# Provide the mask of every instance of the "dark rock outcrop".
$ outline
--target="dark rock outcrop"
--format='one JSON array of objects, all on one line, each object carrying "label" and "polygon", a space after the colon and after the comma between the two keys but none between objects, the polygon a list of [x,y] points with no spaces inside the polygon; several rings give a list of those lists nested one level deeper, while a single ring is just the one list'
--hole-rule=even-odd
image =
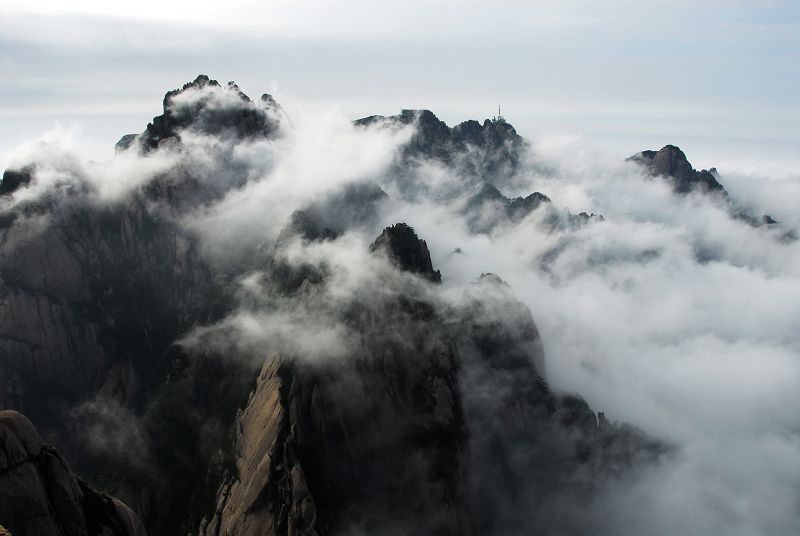
[{"label": "dark rock outcrop", "polygon": [[539,192],[535,192],[525,197],[508,198],[504,195],[492,184],[483,181],[467,199],[461,211],[466,218],[470,231],[477,233],[484,233],[489,232],[499,224],[510,223],[515,223],[523,219],[543,204],[551,203],[550,199],[545,195]]},{"label": "dark rock outcrop", "polygon": [[[221,397],[220,382],[205,383],[208,372],[200,362],[187,367],[174,345],[192,326],[219,318],[230,304],[221,279],[200,255],[197,237],[176,221],[186,208],[216,198],[243,183],[245,179],[204,181],[177,165],[117,202],[96,202],[92,184],[75,172],[65,187],[34,199],[3,207],[0,222],[0,398],[3,408],[23,410],[37,422],[48,439],[57,442],[84,476],[98,480],[137,509],[153,533],[171,533],[188,520],[187,508],[206,471],[205,460],[198,462],[201,451],[224,429],[215,427],[213,413],[219,410],[229,419],[228,399],[235,408],[241,398],[235,394]],[[139,424],[145,441],[152,441],[156,454],[87,449],[84,443],[97,417],[84,409],[114,407]],[[25,168],[22,173],[6,173],[8,191],[17,190],[37,180],[35,167]],[[165,119],[159,123],[176,136],[194,120],[165,110]],[[208,128],[220,135],[247,134],[224,127],[216,131],[202,121],[214,122],[214,106],[196,112],[197,128]],[[253,136],[262,136],[270,119],[264,110],[244,114],[258,119]],[[192,409],[174,417],[173,426],[161,431],[165,415],[185,404]],[[237,98],[247,110],[256,107],[233,87],[216,89]],[[147,464],[131,466],[128,456],[147,457]],[[201,90],[209,84],[200,79],[186,88]],[[203,444],[186,439],[203,435]],[[228,364],[224,373],[216,369],[224,378],[234,365]]]},{"label": "dark rock outcrop", "polygon": [[281,122],[286,118],[283,110],[271,96],[264,94],[258,102],[253,102],[233,81],[224,86],[204,75],[199,75],[195,80],[167,93],[163,101],[163,113],[155,117],[142,134],[126,134],[116,144],[117,153],[136,149],[142,156],[161,148],[174,157],[183,154],[187,143],[193,144],[209,142],[212,149],[204,145],[199,149],[204,153],[211,151],[217,164],[209,169],[197,168],[192,161],[179,160],[176,166],[156,177],[144,186],[142,193],[148,200],[170,208],[177,214],[217,201],[233,190],[243,187],[249,179],[247,166],[233,156],[236,145],[279,137]]},{"label": "dark rock outcrop", "polygon": [[147,536],[144,527],[134,512],[117,499],[96,491],[73,474],[64,460],[54,448],[43,444],[34,426],[28,419],[18,412],[5,410],[0,412],[0,518],[4,526],[15,536]]},{"label": "dark rock outcrop", "polygon": [[525,143],[511,124],[503,120],[494,120],[486,119],[482,124],[474,120],[466,121],[451,128],[428,110],[411,110],[405,109],[401,114],[389,117],[381,116],[371,116],[354,121],[355,125],[366,126],[382,123],[402,125],[415,125],[415,131],[409,143],[404,146],[402,154],[402,166],[407,167],[422,159],[431,159],[456,168],[462,173],[489,180],[497,180],[512,175],[517,169]]},{"label": "dark rock outcrop", "polygon": [[[716,168],[698,171],[694,169],[681,149],[672,145],[667,145],[658,151],[645,150],[627,159],[645,166],[651,175],[663,177],[670,181],[674,192],[684,194],[695,191],[700,193],[716,195],[722,202],[726,204],[732,217],[745,222],[754,227],[768,226],[778,224],[770,215],[755,216],[749,211],[735,206],[728,193],[719,181],[719,175]],[[793,233],[790,231],[781,235],[781,240],[790,242],[795,239]]]},{"label": "dark rock outcrop", "polygon": [[577,395],[557,395],[550,390],[545,378],[545,357],[540,336],[529,309],[515,298],[509,286],[494,274],[484,274],[465,290],[465,306],[460,316],[458,345],[462,372],[460,389],[471,395],[462,397],[469,431],[469,464],[467,472],[473,518],[478,534],[527,534],[533,526],[543,534],[590,534],[596,526],[596,520],[583,519],[579,514],[609,478],[618,478],[635,473],[636,468],[653,464],[670,451],[670,447],[627,425],[615,425],[598,418],[586,402]]},{"label": "dark rock outcrop", "polygon": [[[199,255],[196,242],[174,222],[164,221],[139,199],[125,205],[101,208],[79,203],[58,207],[48,213],[48,226],[39,229],[34,222],[22,217],[0,234],[0,376],[3,408],[23,410],[38,422],[50,441],[57,442],[81,474],[103,485],[140,512],[153,533],[169,533],[166,526],[182,523],[191,493],[205,469],[194,464],[202,446],[186,438],[205,432],[202,428],[185,430],[176,425],[161,431],[165,408],[154,414],[164,391],[170,391],[174,410],[189,405],[176,420],[203,426],[215,422],[206,412],[204,420],[194,416],[205,412],[191,390],[183,391],[181,378],[190,372],[175,367],[174,342],[196,323],[213,320],[225,309],[225,294]],[[100,449],[86,448],[95,426],[103,426],[104,433],[125,435],[132,432],[102,408],[117,408],[140,426],[144,444],[152,440],[155,460],[148,453],[107,447]],[[218,381],[208,385],[202,398],[219,402]],[[112,444],[122,440],[113,436],[101,439]],[[181,464],[170,458],[180,452]],[[173,485],[190,489],[174,492]],[[131,464],[140,457],[146,464]]]},{"label": "dark rock outcrop", "polygon": [[263,95],[258,106],[231,81],[224,88],[215,80],[201,74],[193,81],[186,84],[181,88],[170,91],[164,97],[162,114],[154,118],[143,133],[138,135],[130,134],[123,136],[116,145],[117,151],[123,151],[135,146],[146,152],[170,143],[175,144],[179,143],[181,130],[190,129],[203,135],[230,136],[242,140],[274,135],[279,128],[279,115],[283,111],[270,95]]},{"label": "dark rock outcrop", "polygon": [[578,214],[573,214],[565,210],[561,211],[555,209],[547,196],[539,192],[535,192],[525,197],[508,198],[499,191],[493,184],[483,182],[479,184],[468,196],[463,203],[459,212],[464,216],[469,230],[473,233],[489,233],[499,226],[516,224],[538,209],[543,211],[540,221],[543,230],[551,231],[581,226],[593,221],[604,221],[604,217],[598,214],[582,212]]},{"label": "dark rock outcrop", "polygon": [[717,181],[716,169],[696,171],[687,159],[685,154],[677,146],[667,145],[658,151],[646,150],[629,158],[629,160],[643,164],[652,176],[661,176],[670,180],[675,193],[687,193],[693,191],[699,191],[705,193],[715,192],[727,198],[727,193],[722,185]]},{"label": "dark rock outcrop", "polygon": [[429,251],[426,242],[418,238],[413,228],[402,222],[385,229],[381,235],[376,239],[370,247],[370,251],[380,251],[387,255],[402,270],[418,274],[435,283],[441,283],[441,275],[439,270],[434,270],[432,264]]},{"label": "dark rock outcrop", "polygon": [[[26,410],[37,411],[32,405],[47,406],[47,398],[74,401],[91,394],[103,386],[116,365],[132,366],[139,377],[150,378],[156,358],[172,343],[174,336],[213,309],[213,285],[208,271],[198,260],[196,247],[192,239],[175,224],[162,221],[141,202],[133,202],[124,207],[97,208],[79,203],[60,207],[48,214],[51,226],[45,230],[22,218],[0,235],[0,275],[4,283],[0,291],[0,368],[17,375],[23,384],[40,393],[20,402]],[[120,382],[130,375],[116,377]]]},{"label": "dark rock outcrop", "polygon": [[[223,534],[326,535],[350,530],[370,534],[509,534],[523,526],[513,513],[564,501],[578,487],[591,497],[592,477],[653,460],[664,450],[639,432],[598,420],[584,400],[553,394],[545,382],[542,343],[531,314],[496,277],[486,276],[467,291],[458,308],[438,297],[441,274],[433,265],[427,245],[406,223],[386,228],[370,248],[412,276],[392,277],[337,304],[326,312],[348,336],[346,358],[310,360],[301,355],[269,356],[252,387],[253,369],[236,355],[218,356],[213,348],[189,351],[176,344],[191,328],[220,320],[235,305],[229,281],[258,268],[264,293],[275,293],[283,306],[299,302],[310,308],[331,271],[321,263],[283,261],[284,245],[336,239],[351,228],[374,228],[388,194],[371,182],[352,184],[298,209],[276,242],[221,269],[200,256],[198,238],[175,221],[220,199],[249,181],[247,166],[233,157],[235,144],[279,136],[281,109],[268,94],[255,104],[232,83],[225,87],[203,75],[165,96],[163,112],[141,134],[124,136],[117,145],[121,158],[160,151],[185,157],[194,135],[206,136],[218,152],[211,170],[180,160],[117,203],[94,204],[91,181],[77,179],[49,197],[12,207],[0,216],[0,401],[7,408],[24,408],[83,473],[135,507],[152,534]],[[417,130],[388,175],[410,176],[423,159],[453,167],[464,180],[451,200],[483,183],[474,207],[514,222],[551,203],[542,193],[508,200],[492,185],[514,174],[525,142],[505,120],[469,121],[450,128],[429,111],[405,111],[391,118],[372,116],[355,124],[415,125]],[[85,523],[68,533],[139,534],[128,509],[76,479],[47,495],[57,515],[79,503]],[[84,416],[111,408],[129,419],[130,430],[107,416],[99,430],[136,431],[144,452],[86,449],[79,431],[96,424]],[[35,167],[5,173],[0,189],[6,195],[37,181]],[[67,467],[49,447],[41,447],[34,467]],[[0,502],[0,521],[18,531],[5,517],[15,505]],[[27,494],[28,486],[15,481],[0,490]],[[555,524],[532,514],[544,531]],[[569,216],[584,222],[593,216]]]},{"label": "dark rock outcrop", "polygon": [[373,224],[377,221],[382,207],[389,197],[385,191],[375,183],[366,182],[358,183],[359,182],[346,185],[329,193],[306,207],[303,211],[321,226],[329,228],[338,233],[354,228],[365,227]]},{"label": "dark rock outcrop", "polygon": [[32,178],[31,174],[33,169],[28,168],[27,169],[17,170],[8,170],[4,171],[0,185],[0,196],[9,194],[15,191],[22,186],[26,186],[31,182]]},{"label": "dark rock outcrop", "polygon": [[[526,533],[534,525],[547,534],[566,526],[585,532],[591,528],[588,520],[576,520],[573,509],[589,502],[604,480],[657,460],[669,449],[635,430],[601,421],[580,397],[552,394],[544,378],[544,351],[532,314],[497,276],[486,274],[465,292],[464,307],[454,310],[429,298],[410,287],[369,304],[357,302],[345,308],[342,319],[356,335],[348,358],[309,361],[300,356],[274,356],[267,358],[246,406],[236,417],[234,454],[237,469],[229,471],[217,492],[217,505],[201,525],[202,536],[230,534],[312,535],[349,533],[447,535]],[[433,272],[426,246],[406,224],[388,227],[374,243],[397,253],[397,267],[428,280]]]},{"label": "dark rock outcrop", "polygon": [[[267,359],[245,409],[237,416],[235,447],[236,471],[231,471],[220,486],[215,510],[200,529],[205,536],[228,534],[333,534],[361,531],[368,534],[404,533],[468,535],[463,468],[464,424],[457,385],[457,353],[446,332],[441,331],[431,306],[414,294],[378,298],[375,304],[356,301],[345,306],[340,321],[359,337],[353,339],[351,357],[311,362],[300,356],[273,356]],[[427,249],[408,226],[400,224],[389,228],[375,242],[375,248],[397,253],[397,266],[427,280],[434,275]]]}]

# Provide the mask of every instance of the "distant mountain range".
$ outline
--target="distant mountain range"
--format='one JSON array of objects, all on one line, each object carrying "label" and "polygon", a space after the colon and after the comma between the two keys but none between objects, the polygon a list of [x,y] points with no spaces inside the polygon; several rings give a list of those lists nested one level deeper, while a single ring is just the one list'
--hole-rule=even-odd
[{"label": "distant mountain range", "polygon": [[[506,120],[467,121],[450,128],[428,110],[404,110],[394,117],[372,116],[353,122],[356,129],[413,130],[379,181],[364,177],[295,208],[274,238],[222,263],[208,260],[201,236],[182,221],[245,188],[254,175],[236,154],[246,144],[279,142],[292,119],[269,94],[253,102],[233,83],[223,86],[203,75],[164,96],[163,111],[140,133],[121,137],[116,154],[143,162],[162,154],[179,155],[121,198],[98,202],[97,185],[77,171],[66,178],[36,160],[6,171],[0,184],[0,511],[0,522],[15,535],[139,535],[522,534],[587,534],[593,521],[574,514],[591,500],[599,482],[632,474],[675,454],[671,443],[595,412],[579,395],[555,393],[548,385],[543,344],[532,314],[500,276],[484,272],[452,302],[440,292],[449,275],[433,265],[428,245],[408,221],[386,226],[378,224],[398,198],[451,205],[473,234],[487,234],[535,216],[549,230],[603,224],[604,216],[558,210],[545,191],[506,197],[529,145]],[[669,145],[630,157],[653,180],[666,180],[677,195],[707,195],[751,226],[780,226],[771,216],[749,214],[735,207],[715,169],[696,171],[679,148]],[[292,344],[269,344],[255,351],[217,345],[218,327],[243,307],[286,319],[273,329],[275,342],[293,336]],[[349,287],[336,273],[335,252],[348,255],[347,233],[365,229],[375,240],[354,254],[363,255],[365,270]],[[311,359],[298,339],[316,339],[345,333],[346,348],[319,343]],[[456,182],[428,181],[424,165],[449,169]],[[225,141],[197,154],[186,149],[197,137]],[[243,296],[239,283],[246,280],[256,298]]]}]

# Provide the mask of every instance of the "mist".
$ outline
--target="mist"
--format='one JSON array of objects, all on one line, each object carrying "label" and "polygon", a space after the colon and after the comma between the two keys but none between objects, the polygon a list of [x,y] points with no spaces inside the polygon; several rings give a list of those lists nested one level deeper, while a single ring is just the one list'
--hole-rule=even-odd
[{"label": "mist", "polygon": [[[578,136],[555,135],[532,138],[515,173],[496,185],[508,198],[540,191],[553,201],[517,221],[500,222],[486,232],[474,233],[462,209],[476,181],[458,166],[420,159],[410,177],[399,177],[395,166],[415,127],[355,126],[339,108],[297,104],[280,121],[280,136],[252,141],[186,129],[179,147],[163,146],[148,154],[124,151],[105,161],[81,162],[79,140],[59,130],[13,152],[12,167],[36,166],[32,183],[12,196],[10,208],[81,186],[90,193],[82,198],[98,205],[124,203],[155,179],[179,167],[203,181],[230,181],[239,185],[222,196],[178,214],[153,206],[199,240],[203,257],[231,272],[228,282],[236,307],[219,322],[196,327],[179,342],[190,351],[215,353],[253,363],[274,351],[313,361],[348,359],[359,336],[340,320],[351,302],[380,303],[380,293],[409,287],[446,308],[462,302],[464,289],[484,272],[497,273],[532,312],[544,344],[547,379],[554,391],[581,394],[593,408],[677,446],[675,455],[628,481],[609,480],[583,515],[594,520],[598,534],[794,534],[800,519],[800,242],[784,239],[788,232],[800,233],[800,169],[780,177],[726,171],[726,162],[715,163],[734,206],[775,217],[778,226],[755,227],[731,215],[730,207],[704,194],[676,195],[664,179],[651,177],[625,154],[612,154]],[[388,194],[366,218],[317,210],[336,233],[329,241],[279,238],[294,212],[323,206],[345,187],[374,183]],[[398,222],[408,222],[428,244],[434,267],[442,271],[442,285],[430,287],[369,252],[369,246],[383,228]],[[325,274],[326,283],[288,296],[271,286],[268,262],[281,262],[296,269],[308,265]],[[222,108],[244,106],[226,90],[214,91],[199,96]],[[581,225],[553,225],[553,219],[582,211],[604,216]],[[98,450],[115,448],[101,441],[97,424],[84,431]],[[98,413],[104,423],[111,410],[85,404],[80,417]],[[137,435],[136,448],[150,448]]]}]

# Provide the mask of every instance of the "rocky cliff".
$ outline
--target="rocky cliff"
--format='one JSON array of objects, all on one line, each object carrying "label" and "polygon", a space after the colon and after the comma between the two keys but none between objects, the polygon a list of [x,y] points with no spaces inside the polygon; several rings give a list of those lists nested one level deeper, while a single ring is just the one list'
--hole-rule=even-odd
[{"label": "rocky cliff", "polygon": [[[426,110],[355,121],[355,128],[414,128],[386,174],[397,193],[366,180],[331,189],[294,209],[287,226],[270,241],[222,260],[204,255],[202,238],[189,223],[247,186],[268,162],[240,159],[242,148],[281,140],[285,114],[268,94],[254,103],[232,83],[224,86],[203,75],[165,96],[162,111],[142,133],[123,137],[117,145],[118,157],[168,163],[115,199],[104,199],[85,170],[28,162],[4,174],[0,187],[0,397],[2,408],[24,410],[47,438],[65,452],[78,473],[129,503],[151,534],[409,534],[516,534],[537,526],[544,534],[587,525],[569,514],[590,499],[599,483],[658,460],[669,448],[634,429],[599,418],[580,397],[555,395],[546,382],[544,349],[532,315],[500,278],[486,273],[457,299],[446,298],[427,244],[404,222],[386,228],[360,252],[367,256],[359,279],[349,286],[333,275],[336,258],[319,258],[319,251],[351,248],[350,231],[375,233],[392,195],[412,197],[426,193],[445,199],[481,233],[518,221],[553,204],[542,192],[509,199],[497,187],[516,173],[526,143],[505,120],[468,121],[451,128]],[[140,528],[129,510],[71,475],[60,457],[40,442],[26,419],[9,413],[6,436],[36,486],[13,478],[3,490],[10,497],[28,493],[34,518],[67,534],[139,534]],[[270,339],[252,348],[186,344],[192,334],[221,324],[241,308],[247,292],[256,294],[255,308],[279,322]],[[342,336],[338,346],[305,356],[295,344],[272,353],[286,337],[311,338],[326,326]],[[446,166],[460,179],[443,191],[432,191],[423,172],[426,166]],[[19,534],[19,523],[17,502],[0,502],[0,522]],[[552,226],[592,221],[592,217],[551,213]],[[57,481],[49,481],[51,467],[61,468]],[[314,312],[300,335],[296,325]]]},{"label": "rocky cliff", "polygon": [[[643,165],[653,177],[661,177],[670,183],[674,192],[678,194],[687,194],[691,192],[696,192],[714,196],[727,207],[733,217],[744,221],[755,227],[775,225],[779,223],[769,215],[755,215],[743,208],[736,206],[723,186],[719,181],[720,177],[716,168],[698,171],[694,169],[681,149],[672,145],[667,145],[658,151],[646,150],[632,156],[627,160]],[[789,231],[781,234],[781,240],[787,242],[795,241],[796,237],[793,232]]]},{"label": "rocky cliff", "polygon": [[[225,402],[224,386],[214,385],[201,395],[193,390],[207,380],[208,368],[196,359],[189,364],[174,344],[189,328],[221,316],[229,301],[220,278],[200,255],[197,237],[178,221],[188,208],[214,199],[240,182],[210,181],[193,174],[180,162],[120,200],[99,200],[96,186],[79,171],[70,169],[59,188],[30,199],[20,195],[26,187],[38,188],[51,169],[34,166],[4,173],[0,240],[0,400],[4,408],[22,410],[34,420],[49,440],[60,444],[83,476],[99,479],[141,511],[155,534],[179,526],[189,504],[181,495],[198,489],[197,482],[206,472],[205,462],[196,464],[201,447],[192,442],[207,432],[195,422],[208,422],[217,407],[204,401],[207,396],[224,406],[225,419],[240,401],[240,394]],[[155,121],[179,136],[175,123],[191,121],[174,117],[173,108],[165,105],[164,119]],[[137,438],[123,450],[115,439],[97,438],[89,449],[85,442],[99,433]],[[201,78],[164,98],[167,103],[204,84]],[[167,465],[175,478],[161,480],[154,466]],[[260,122],[256,133],[234,131],[234,135],[265,135]],[[221,90],[245,102],[233,86]],[[197,410],[176,415],[181,404]],[[215,117],[210,111],[207,118],[211,126]],[[183,462],[173,465],[176,454]],[[173,427],[161,429],[171,419]],[[252,112],[266,122],[264,114]],[[226,435],[221,427],[215,434]]]},{"label": "rocky cliff", "polygon": [[245,408],[236,417],[234,451],[237,467],[228,472],[217,493],[217,506],[201,524],[202,535],[242,534],[307,535],[330,534],[523,534],[534,522],[545,534],[565,526],[588,530],[569,510],[592,497],[592,486],[617,472],[656,461],[670,449],[633,428],[612,425],[577,396],[559,397],[551,392],[544,378],[544,354],[539,333],[529,310],[514,298],[510,288],[496,276],[487,273],[466,291],[462,307],[455,309],[427,295],[426,286],[442,281],[439,271],[433,269],[426,245],[405,223],[386,228],[369,249],[419,278],[416,286],[399,288],[378,305],[379,315],[369,314],[376,304],[352,303],[357,312],[341,319],[363,335],[348,358],[312,363],[299,356],[268,356]]},{"label": "rocky cliff", "polygon": [[632,156],[630,160],[644,164],[652,175],[664,177],[670,181],[676,193],[686,193],[696,190],[706,193],[711,192],[717,192],[726,197],[727,193],[718,180],[716,169],[698,171],[694,169],[681,149],[672,145],[667,145],[658,151],[647,150]]},{"label": "rocky cliff", "polygon": [[3,410],[0,414],[0,521],[14,536],[101,536],[147,536],[144,526],[134,512],[119,500],[97,491],[71,473],[68,465],[55,449],[43,443],[32,423],[23,415],[15,411]]}]

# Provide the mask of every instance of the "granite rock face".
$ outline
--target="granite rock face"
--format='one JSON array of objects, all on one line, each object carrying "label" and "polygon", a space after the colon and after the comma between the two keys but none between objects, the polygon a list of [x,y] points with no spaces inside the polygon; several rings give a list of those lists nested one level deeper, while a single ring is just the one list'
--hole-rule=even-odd
[{"label": "granite rock face", "polygon": [[363,533],[368,534],[522,534],[535,523],[545,534],[572,523],[577,530],[588,530],[569,509],[592,496],[592,483],[643,463],[653,463],[670,449],[645,435],[598,419],[588,405],[577,396],[559,397],[551,392],[544,378],[544,350],[532,315],[499,277],[487,273],[466,291],[462,307],[455,309],[426,297],[425,289],[434,273],[426,246],[406,224],[389,227],[373,242],[373,251],[387,250],[399,269],[418,275],[419,289],[406,288],[381,303],[376,316],[366,304],[353,304],[346,315],[354,333],[362,334],[348,359],[309,362],[300,356],[272,356],[267,358],[245,408],[236,416],[235,464],[218,489],[216,506],[200,526],[202,536],[230,534],[302,535]]},{"label": "granite rock face", "polygon": [[155,117],[142,134],[129,134],[122,137],[116,145],[117,151],[124,151],[135,146],[144,151],[151,151],[165,144],[177,145],[180,141],[181,131],[188,130],[207,135],[228,136],[241,140],[274,135],[279,128],[279,114],[283,112],[270,95],[264,94],[258,106],[231,81],[224,87],[204,74],[199,76],[193,81],[185,84],[182,88],[170,91],[165,95],[163,103],[163,114]]},{"label": "granite rock face", "polygon": [[[450,336],[441,329],[432,306],[416,294],[380,298],[378,304],[356,301],[345,307],[341,320],[362,337],[353,341],[352,355],[347,358],[310,362],[299,356],[269,356],[244,410],[237,415],[235,447],[236,471],[229,472],[219,489],[216,509],[203,524],[201,533],[207,536],[222,534],[335,534],[358,530],[367,533],[469,534],[462,460],[465,432],[459,392],[457,353]],[[427,247],[406,224],[391,226],[373,243],[373,251],[384,253],[401,268],[418,275],[422,287],[438,281],[439,273],[432,268]],[[307,288],[308,282],[294,282],[298,287]]]},{"label": "granite rock face", "polygon": [[133,511],[117,499],[96,491],[73,474],[64,460],[54,448],[43,444],[34,426],[26,417],[16,411],[2,410],[0,414],[0,509],[3,524],[14,536],[147,536],[144,526]]},{"label": "granite rock face", "polygon": [[600,412],[599,416],[578,395],[557,395],[550,390],[545,375],[545,358],[542,342],[530,311],[515,297],[510,287],[495,274],[484,274],[467,289],[458,327],[458,344],[462,373],[459,388],[470,396],[462,396],[469,431],[467,467],[470,511],[476,534],[528,534],[533,526],[543,534],[583,534],[592,532],[597,520],[581,519],[580,512],[608,479],[619,478],[637,468],[655,463],[670,452],[671,447],[629,426],[609,423]]},{"label": "granite rock face", "polygon": [[413,229],[406,224],[400,223],[384,229],[381,235],[376,239],[370,247],[371,251],[379,251],[384,253],[403,270],[418,274],[436,283],[441,282],[441,275],[438,269],[434,271],[427,246],[424,240],[419,239]]},{"label": "granite rock face", "polygon": [[[253,284],[288,308],[298,303],[311,308],[329,282],[330,266],[309,259],[287,260],[283,249],[317,243],[331,247],[350,230],[375,232],[390,195],[367,177],[318,197],[296,210],[276,240],[219,266],[202,256],[199,237],[180,224],[182,217],[203,210],[249,182],[251,169],[234,157],[236,150],[280,137],[284,113],[269,95],[254,103],[233,83],[223,86],[204,75],[165,96],[163,112],[140,134],[124,136],[116,146],[121,158],[170,156],[174,163],[117,201],[98,202],[92,181],[78,179],[36,200],[16,203],[17,194],[42,180],[35,165],[5,172],[0,191],[0,405],[25,411],[82,473],[131,505],[151,534],[397,534],[513,534],[531,527],[517,513],[530,514],[544,533],[556,533],[569,516],[562,508],[555,519],[544,518],[544,505],[575,505],[575,497],[591,496],[594,481],[658,459],[667,448],[639,432],[599,419],[580,397],[559,397],[547,387],[542,343],[532,315],[497,276],[483,275],[456,304],[442,298],[441,273],[433,265],[427,244],[404,222],[385,228],[370,247],[385,277],[374,288],[360,289],[325,312],[347,336],[348,355],[315,359],[283,352],[253,366],[243,356],[185,349],[178,341],[194,328],[220,321],[237,306],[233,281],[257,271]],[[423,165],[447,166],[459,180],[444,198],[466,202],[466,213],[480,215],[472,232],[487,232],[500,223],[515,223],[552,205],[543,193],[507,199],[496,186],[515,174],[526,144],[505,120],[469,121],[450,128],[429,111],[404,110],[399,116],[359,119],[357,126],[415,127],[387,176],[410,180]],[[9,413],[2,437],[24,444],[27,471],[46,488],[58,470],[56,490],[41,492],[18,479],[0,489],[13,502],[0,502],[0,521],[16,534],[26,532],[5,519],[21,505],[11,499],[23,495],[45,525],[52,516],[55,534],[141,534],[139,522],[121,503],[95,491],[69,473],[61,458],[32,435],[24,418]],[[192,165],[193,145],[199,137],[214,150],[215,166]],[[595,215],[551,215],[546,220],[554,225],[586,223]],[[103,450],[84,438],[98,436],[126,443]]]},{"label": "granite rock face", "polygon": [[382,116],[371,116],[355,121],[355,125],[364,126],[379,124],[412,125],[416,127],[409,143],[404,146],[401,161],[403,167],[407,167],[415,161],[430,159],[453,167],[465,174],[489,180],[499,180],[513,174],[519,166],[522,151],[526,144],[511,124],[501,119],[486,119],[482,124],[474,120],[466,121],[451,128],[428,110],[413,110],[405,109],[398,115],[388,117]]},{"label": "granite rock face", "polygon": [[544,204],[548,204],[552,201],[541,192],[535,192],[525,197],[508,198],[499,191],[492,183],[482,182],[468,196],[460,212],[466,217],[469,228],[473,233],[488,233],[499,225],[516,223],[523,219]]},{"label": "granite rock face", "polygon": [[[758,216],[747,210],[736,206],[723,186],[719,181],[719,175],[716,168],[698,171],[694,169],[681,149],[672,145],[667,145],[658,151],[645,150],[627,159],[640,164],[647,169],[650,175],[664,178],[669,181],[675,193],[684,194],[695,192],[716,196],[727,208],[732,217],[745,222],[754,227],[770,226],[780,224],[767,214]],[[787,231],[781,236],[781,240],[788,242],[796,240],[793,231]]]},{"label": "granite rock face", "polygon": [[[104,485],[140,511],[153,510],[152,504],[169,504],[175,496],[152,485],[154,477],[147,466],[130,466],[130,460],[150,455],[137,449],[157,430],[159,419],[144,427],[142,440],[121,450],[112,446],[124,439],[112,436],[132,432],[116,413],[134,418],[159,400],[158,390],[173,369],[173,342],[195,323],[212,317],[219,302],[217,286],[206,266],[199,259],[193,238],[149,210],[144,202],[133,202],[125,206],[100,209],[80,204],[58,208],[48,214],[48,227],[38,228],[36,222],[22,217],[0,232],[0,393],[4,408],[24,411],[37,421],[50,441],[57,442],[82,474],[94,481],[101,479]],[[88,448],[84,443],[97,426],[113,437],[102,438],[103,449]],[[160,512],[146,519],[155,528],[170,519]],[[168,430],[158,441],[167,444],[184,434]],[[184,452],[193,448],[189,442],[179,449],[173,444],[164,452]],[[182,480],[167,478],[165,487]]]},{"label": "granite rock face", "polygon": [[676,193],[687,193],[691,191],[699,191],[705,193],[716,192],[727,198],[727,193],[722,185],[718,181],[715,169],[698,171],[694,169],[681,149],[672,145],[667,145],[658,151],[646,150],[628,159],[643,164],[653,176],[661,176],[667,178],[671,183]]},{"label": "granite rock face", "polygon": [[236,457],[235,473],[226,475],[217,495],[216,511],[211,518],[201,523],[200,533],[207,536],[238,534],[243,536],[281,534],[315,535],[316,512],[313,498],[309,495],[302,467],[297,459],[294,449],[295,440],[288,417],[283,382],[279,374],[281,359],[275,356],[265,362],[245,409],[236,415],[236,434],[234,450]]},{"label": "granite rock face", "polygon": [[[75,400],[101,389],[112,377],[117,386],[113,391],[129,401],[136,395],[137,377],[148,376],[149,360],[165,350],[181,327],[190,325],[205,310],[209,295],[200,290],[210,288],[209,275],[198,261],[194,242],[174,224],[162,221],[140,201],[124,206],[99,209],[77,203],[59,207],[49,213],[50,227],[40,228],[38,221],[22,218],[0,231],[0,275],[4,283],[0,291],[0,368],[7,376],[18,378],[21,390],[39,391],[30,399],[22,394],[15,404],[16,410],[42,403],[42,393],[68,401]],[[131,371],[120,376],[120,366]]]},{"label": "granite rock face", "polygon": [[[58,443],[82,474],[105,485],[140,511],[153,533],[171,532],[184,522],[190,498],[207,468],[196,460],[203,446],[194,444],[193,436],[207,434],[207,430],[186,425],[210,426],[215,422],[209,413],[219,408],[201,401],[208,398],[225,405],[218,383],[205,385],[202,397],[188,387],[205,382],[208,372],[200,361],[186,367],[174,343],[194,325],[220,317],[228,303],[219,278],[200,255],[197,237],[178,221],[187,209],[222,195],[242,181],[202,181],[178,164],[119,200],[99,201],[93,184],[73,169],[67,186],[30,200],[16,194],[41,180],[36,166],[5,172],[0,221],[0,401],[4,409],[22,410],[37,422],[47,439]],[[83,443],[96,427],[118,434],[128,434],[126,418],[136,423],[137,447],[152,445],[156,454],[108,447],[115,439],[98,450]],[[214,106],[207,102],[196,114],[213,122]],[[256,109],[231,87],[218,90]],[[198,92],[209,86],[201,79],[190,87]],[[171,427],[161,431],[166,414],[173,420]],[[182,133],[170,114],[172,132]],[[174,414],[183,404],[194,411]],[[153,465],[170,475],[162,480]],[[253,136],[263,136],[262,123]],[[179,465],[171,458],[172,453],[183,460]],[[251,112],[266,121],[267,113]],[[233,394],[234,409],[241,397]],[[225,407],[226,421],[232,408]],[[171,103],[177,93],[164,99]]]}]

